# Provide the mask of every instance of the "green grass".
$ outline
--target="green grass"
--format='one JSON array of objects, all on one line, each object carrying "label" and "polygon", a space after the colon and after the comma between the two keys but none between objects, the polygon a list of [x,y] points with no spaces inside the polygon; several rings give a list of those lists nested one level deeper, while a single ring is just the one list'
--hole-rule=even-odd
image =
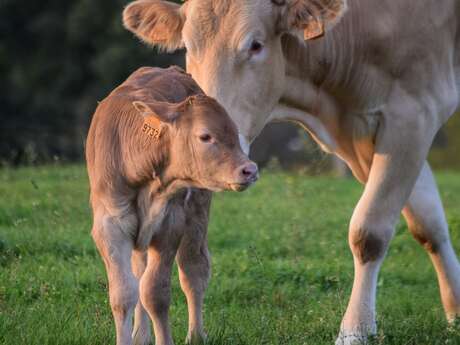
[{"label": "green grass", "polygon": [[[352,259],[347,243],[347,223],[363,187],[353,181],[264,171],[259,183],[244,194],[224,193],[215,196],[209,233],[210,248],[213,258],[213,271],[205,306],[205,321],[212,345],[254,345],[263,344],[316,345],[333,343],[350,293],[353,274]],[[105,270],[90,237],[90,217],[86,172],[82,166],[0,170],[0,344],[28,345],[65,344],[114,344],[114,330],[107,298]],[[379,332],[375,344],[460,344],[460,330],[446,328],[433,268],[426,254],[411,237],[404,225],[399,225],[379,279],[378,306]],[[460,254],[460,174],[443,173],[438,176],[456,251]],[[173,280],[173,300],[170,312],[176,344],[182,344],[186,334],[186,305],[175,274]]]}]

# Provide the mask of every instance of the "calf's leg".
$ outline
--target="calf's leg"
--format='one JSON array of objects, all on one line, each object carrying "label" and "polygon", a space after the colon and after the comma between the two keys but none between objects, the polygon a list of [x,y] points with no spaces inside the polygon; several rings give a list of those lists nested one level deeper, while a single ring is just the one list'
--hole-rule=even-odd
[{"label": "calf's leg", "polygon": [[186,230],[183,238],[180,244],[177,256],[177,262],[179,269],[179,275],[181,287],[187,299],[189,318],[189,322],[188,333],[186,343],[193,344],[200,343],[204,341],[206,337],[203,327],[203,322],[202,311],[205,291],[208,284],[210,273],[210,259],[207,245],[206,226],[200,226]]},{"label": "calf's leg", "polygon": [[423,245],[431,259],[437,273],[442,302],[445,310],[448,321],[453,321],[456,317],[460,316],[460,265],[453,249],[441,200],[437,188],[436,183],[428,163],[426,162],[409,199],[403,211],[403,214],[407,222],[409,229],[415,238]]},{"label": "calf's leg", "polygon": [[170,329],[168,312],[169,313],[171,281],[170,280],[172,267],[176,253],[179,241],[171,238],[166,235],[153,239],[148,250],[147,266],[140,280],[140,299],[144,308],[148,313],[152,321],[155,335],[155,345],[174,345]]},{"label": "calf's leg", "polygon": [[131,345],[132,319],[134,309],[138,299],[138,283],[131,269],[130,260],[133,247],[133,239],[122,230],[120,223],[109,216],[104,216],[96,220],[92,231],[92,235],[100,254],[104,261],[108,277],[110,303],[115,323],[116,329],[117,345]]},{"label": "calf's leg", "polygon": [[[134,320],[134,326],[132,335],[133,341],[133,345],[146,345],[151,344],[151,337],[150,322],[149,317],[140,300],[139,300],[137,304],[135,309]],[[134,250],[131,259],[133,272],[137,279],[140,280],[145,270],[147,262],[147,252],[139,250]]]}]

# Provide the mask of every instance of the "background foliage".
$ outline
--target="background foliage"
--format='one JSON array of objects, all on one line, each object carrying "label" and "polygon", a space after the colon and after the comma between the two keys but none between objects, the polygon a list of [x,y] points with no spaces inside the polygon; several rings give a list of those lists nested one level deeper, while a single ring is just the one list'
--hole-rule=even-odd
[{"label": "background foliage", "polygon": [[183,62],[181,55],[159,55],[153,50],[141,45],[121,24],[121,13],[128,0],[87,0],[69,1],[47,0],[41,1],[19,0],[1,0],[0,5],[0,72],[2,79],[0,93],[1,115],[0,136],[0,159],[15,163],[29,163],[61,157],[72,160],[82,158],[84,140],[89,120],[99,100],[137,68],[144,65],[166,66]]}]

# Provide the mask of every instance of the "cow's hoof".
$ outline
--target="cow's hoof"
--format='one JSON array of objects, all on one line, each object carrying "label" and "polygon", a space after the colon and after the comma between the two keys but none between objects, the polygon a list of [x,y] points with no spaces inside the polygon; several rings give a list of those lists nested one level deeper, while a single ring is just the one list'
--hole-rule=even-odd
[{"label": "cow's hoof", "polygon": [[335,345],[364,345],[368,344],[368,336],[364,334],[360,334],[355,332],[351,333],[341,331],[335,343]]}]

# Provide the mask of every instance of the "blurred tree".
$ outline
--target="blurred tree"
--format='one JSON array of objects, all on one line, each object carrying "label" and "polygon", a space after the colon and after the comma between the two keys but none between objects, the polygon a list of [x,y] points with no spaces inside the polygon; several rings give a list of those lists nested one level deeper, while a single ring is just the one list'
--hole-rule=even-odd
[{"label": "blurred tree", "polygon": [[434,145],[432,151],[431,149],[429,160],[432,166],[437,169],[455,169],[460,170],[460,113],[457,113],[451,118],[443,128],[443,135],[438,141],[442,140],[440,145]]},{"label": "blurred tree", "polygon": [[171,64],[182,64],[182,54],[162,55],[141,45],[133,36],[122,27],[121,16],[122,10],[128,1],[116,0],[91,0],[68,1],[47,0],[38,2],[25,0],[1,0],[0,5],[0,72],[3,78],[0,88],[0,101],[2,105],[0,112],[0,159],[14,164],[48,160],[54,157],[65,157],[72,160],[82,158],[84,140],[89,120],[99,100],[137,68],[144,65],[167,66]]}]

